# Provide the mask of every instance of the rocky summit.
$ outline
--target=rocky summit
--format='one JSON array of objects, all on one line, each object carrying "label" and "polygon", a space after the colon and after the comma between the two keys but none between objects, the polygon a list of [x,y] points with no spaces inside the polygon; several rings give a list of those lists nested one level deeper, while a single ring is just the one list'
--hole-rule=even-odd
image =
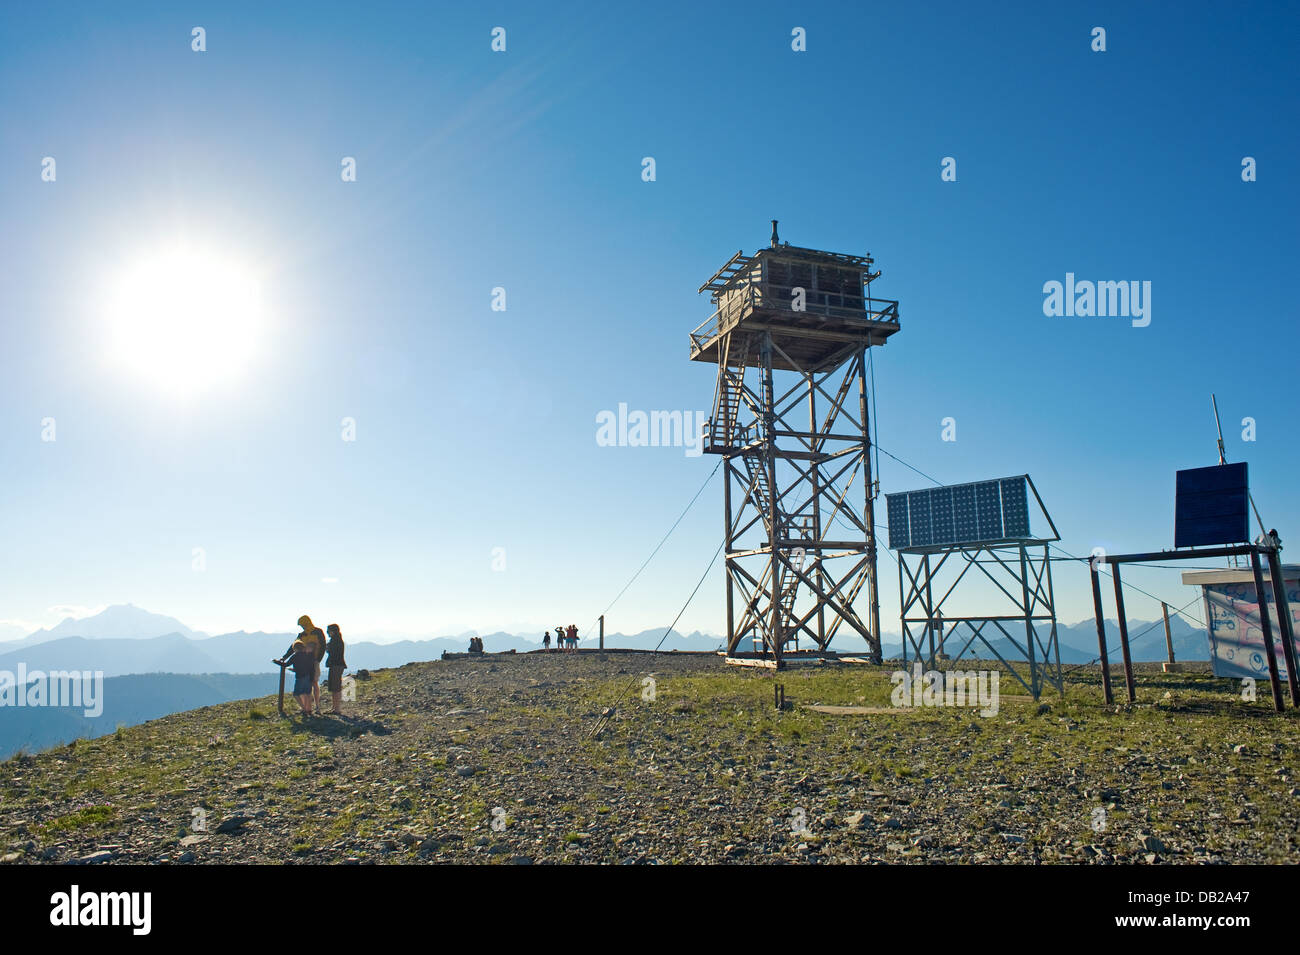
[{"label": "rocky summit", "polygon": [[[279,717],[274,698],[222,704],[175,715],[0,765],[0,859],[9,863],[329,863],[859,863],[863,862],[1276,863],[1300,861],[1296,713],[1272,714],[1267,698],[1246,702],[1235,683],[1200,673],[1139,668],[1138,704],[1104,706],[1096,667],[1071,672],[1064,697],[1052,691],[1037,703],[1004,672],[996,714],[965,707],[891,705],[891,668],[838,663],[778,673],[726,666],[717,655],[583,652],[463,657],[362,674],[342,717]],[[785,687],[785,708],[775,707],[774,682]]]}]

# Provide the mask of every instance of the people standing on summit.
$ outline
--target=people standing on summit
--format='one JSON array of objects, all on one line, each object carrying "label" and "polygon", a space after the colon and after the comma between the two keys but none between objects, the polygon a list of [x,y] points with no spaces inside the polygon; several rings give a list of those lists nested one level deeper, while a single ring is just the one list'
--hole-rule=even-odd
[{"label": "people standing on summit", "polygon": [[305,643],[314,653],[316,658],[316,663],[312,687],[312,700],[314,708],[319,710],[320,682],[320,666],[326,654],[326,639],[324,633],[312,623],[311,618],[304,614],[298,620],[298,624],[302,630],[298,639]]}]

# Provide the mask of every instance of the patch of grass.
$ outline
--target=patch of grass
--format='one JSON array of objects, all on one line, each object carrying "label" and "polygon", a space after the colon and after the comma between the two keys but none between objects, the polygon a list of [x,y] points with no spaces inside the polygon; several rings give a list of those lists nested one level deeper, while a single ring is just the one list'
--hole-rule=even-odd
[{"label": "patch of grass", "polygon": [[39,828],[46,834],[68,833],[99,829],[112,823],[116,819],[117,811],[111,805],[96,805],[86,807],[48,821]]}]

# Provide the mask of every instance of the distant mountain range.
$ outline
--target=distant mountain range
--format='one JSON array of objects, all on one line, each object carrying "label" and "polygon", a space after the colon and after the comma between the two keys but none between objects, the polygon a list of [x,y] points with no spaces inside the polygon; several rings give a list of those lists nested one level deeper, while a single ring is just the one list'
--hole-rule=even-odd
[{"label": "distant mountain range", "polygon": [[[0,643],[0,670],[16,671],[19,662],[29,670],[79,670],[102,671],[105,677],[145,673],[255,673],[276,672],[272,659],[280,657],[296,637],[290,633],[240,632],[196,639],[177,633],[138,639],[66,637],[11,648],[14,643]],[[405,663],[439,659],[444,651],[463,652],[468,649],[468,638],[439,638],[386,644],[348,643],[344,654],[351,670],[398,667]],[[485,649],[489,652],[538,650],[540,643],[500,632],[483,636]],[[685,636],[675,633],[663,642],[662,650],[714,650],[720,647],[720,640],[695,633]],[[658,630],[631,635],[607,634],[606,647],[652,649],[664,633]],[[584,641],[583,645],[594,646],[596,641]]]},{"label": "distant mountain range", "polygon": [[[178,620],[123,603],[83,619],[68,618],[53,628],[38,630],[18,640],[0,641],[0,669],[12,669],[20,660],[30,669],[68,668],[102,670],[106,676],[158,672],[187,673],[256,673],[272,669],[270,659],[278,656],[292,643],[293,633],[239,632],[211,636],[188,628]],[[481,636],[488,652],[539,650],[541,634],[526,636],[501,632],[486,634],[471,631],[459,636],[380,643],[365,641],[347,642],[347,659],[351,667],[380,668],[439,658],[444,651],[466,651],[470,636]],[[664,650],[712,650],[721,646],[721,638],[696,632],[685,636],[674,631],[663,643]],[[606,646],[647,649],[655,647],[663,636],[663,628],[632,634],[607,633]],[[583,646],[595,646],[596,638],[581,641]]]},{"label": "distant mountain range", "polygon": [[[210,636],[189,629],[175,619],[120,604],[84,620],[65,620],[54,628],[38,630],[24,639],[0,643],[0,670],[15,671],[20,662],[29,670],[101,670],[106,677],[148,673],[199,674],[243,674],[275,672],[271,660],[281,655],[294,640],[294,633],[239,632]],[[350,668],[378,669],[437,659],[446,651],[463,652],[468,648],[468,635],[386,643],[356,642],[347,644],[346,657]],[[722,637],[696,632],[684,635],[674,631],[665,639],[662,627],[633,634],[607,633],[607,648],[653,649],[659,644],[664,651],[714,651],[723,647]],[[1090,619],[1073,625],[1057,624],[1062,663],[1083,663],[1097,658],[1096,625]],[[1133,658],[1141,662],[1166,659],[1163,626],[1130,620]],[[1208,644],[1204,632],[1177,615],[1170,622],[1177,659],[1208,660]],[[499,632],[481,635],[488,652],[526,652],[541,647],[538,637]],[[887,659],[900,655],[901,636],[886,632],[882,651]],[[866,645],[856,638],[841,637],[831,647],[842,652],[860,652]],[[1105,622],[1109,646],[1118,653],[1118,625],[1111,619]],[[1005,655],[1013,651],[1004,638],[990,641]],[[971,650],[979,656],[989,656],[986,646],[976,641]],[[595,647],[596,638],[587,638],[580,646]],[[947,651],[954,654],[960,646],[950,644]]]}]

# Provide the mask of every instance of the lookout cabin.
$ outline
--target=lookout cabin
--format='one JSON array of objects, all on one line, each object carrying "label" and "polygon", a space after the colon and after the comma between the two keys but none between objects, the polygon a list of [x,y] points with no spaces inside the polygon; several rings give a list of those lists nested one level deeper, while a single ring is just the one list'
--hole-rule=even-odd
[{"label": "lookout cabin", "polygon": [[[873,270],[871,256],[836,253],[778,243],[775,220],[771,245],[749,256],[740,250],[698,290],[709,292],[714,309],[711,317],[690,333],[691,360],[718,363],[720,345],[730,332],[772,332],[777,347],[772,356],[772,368],[806,372],[843,353],[848,345],[878,345],[899,330],[898,302],[872,297],[870,284],[882,274]],[[746,347],[747,364],[760,364],[756,349]]]}]

